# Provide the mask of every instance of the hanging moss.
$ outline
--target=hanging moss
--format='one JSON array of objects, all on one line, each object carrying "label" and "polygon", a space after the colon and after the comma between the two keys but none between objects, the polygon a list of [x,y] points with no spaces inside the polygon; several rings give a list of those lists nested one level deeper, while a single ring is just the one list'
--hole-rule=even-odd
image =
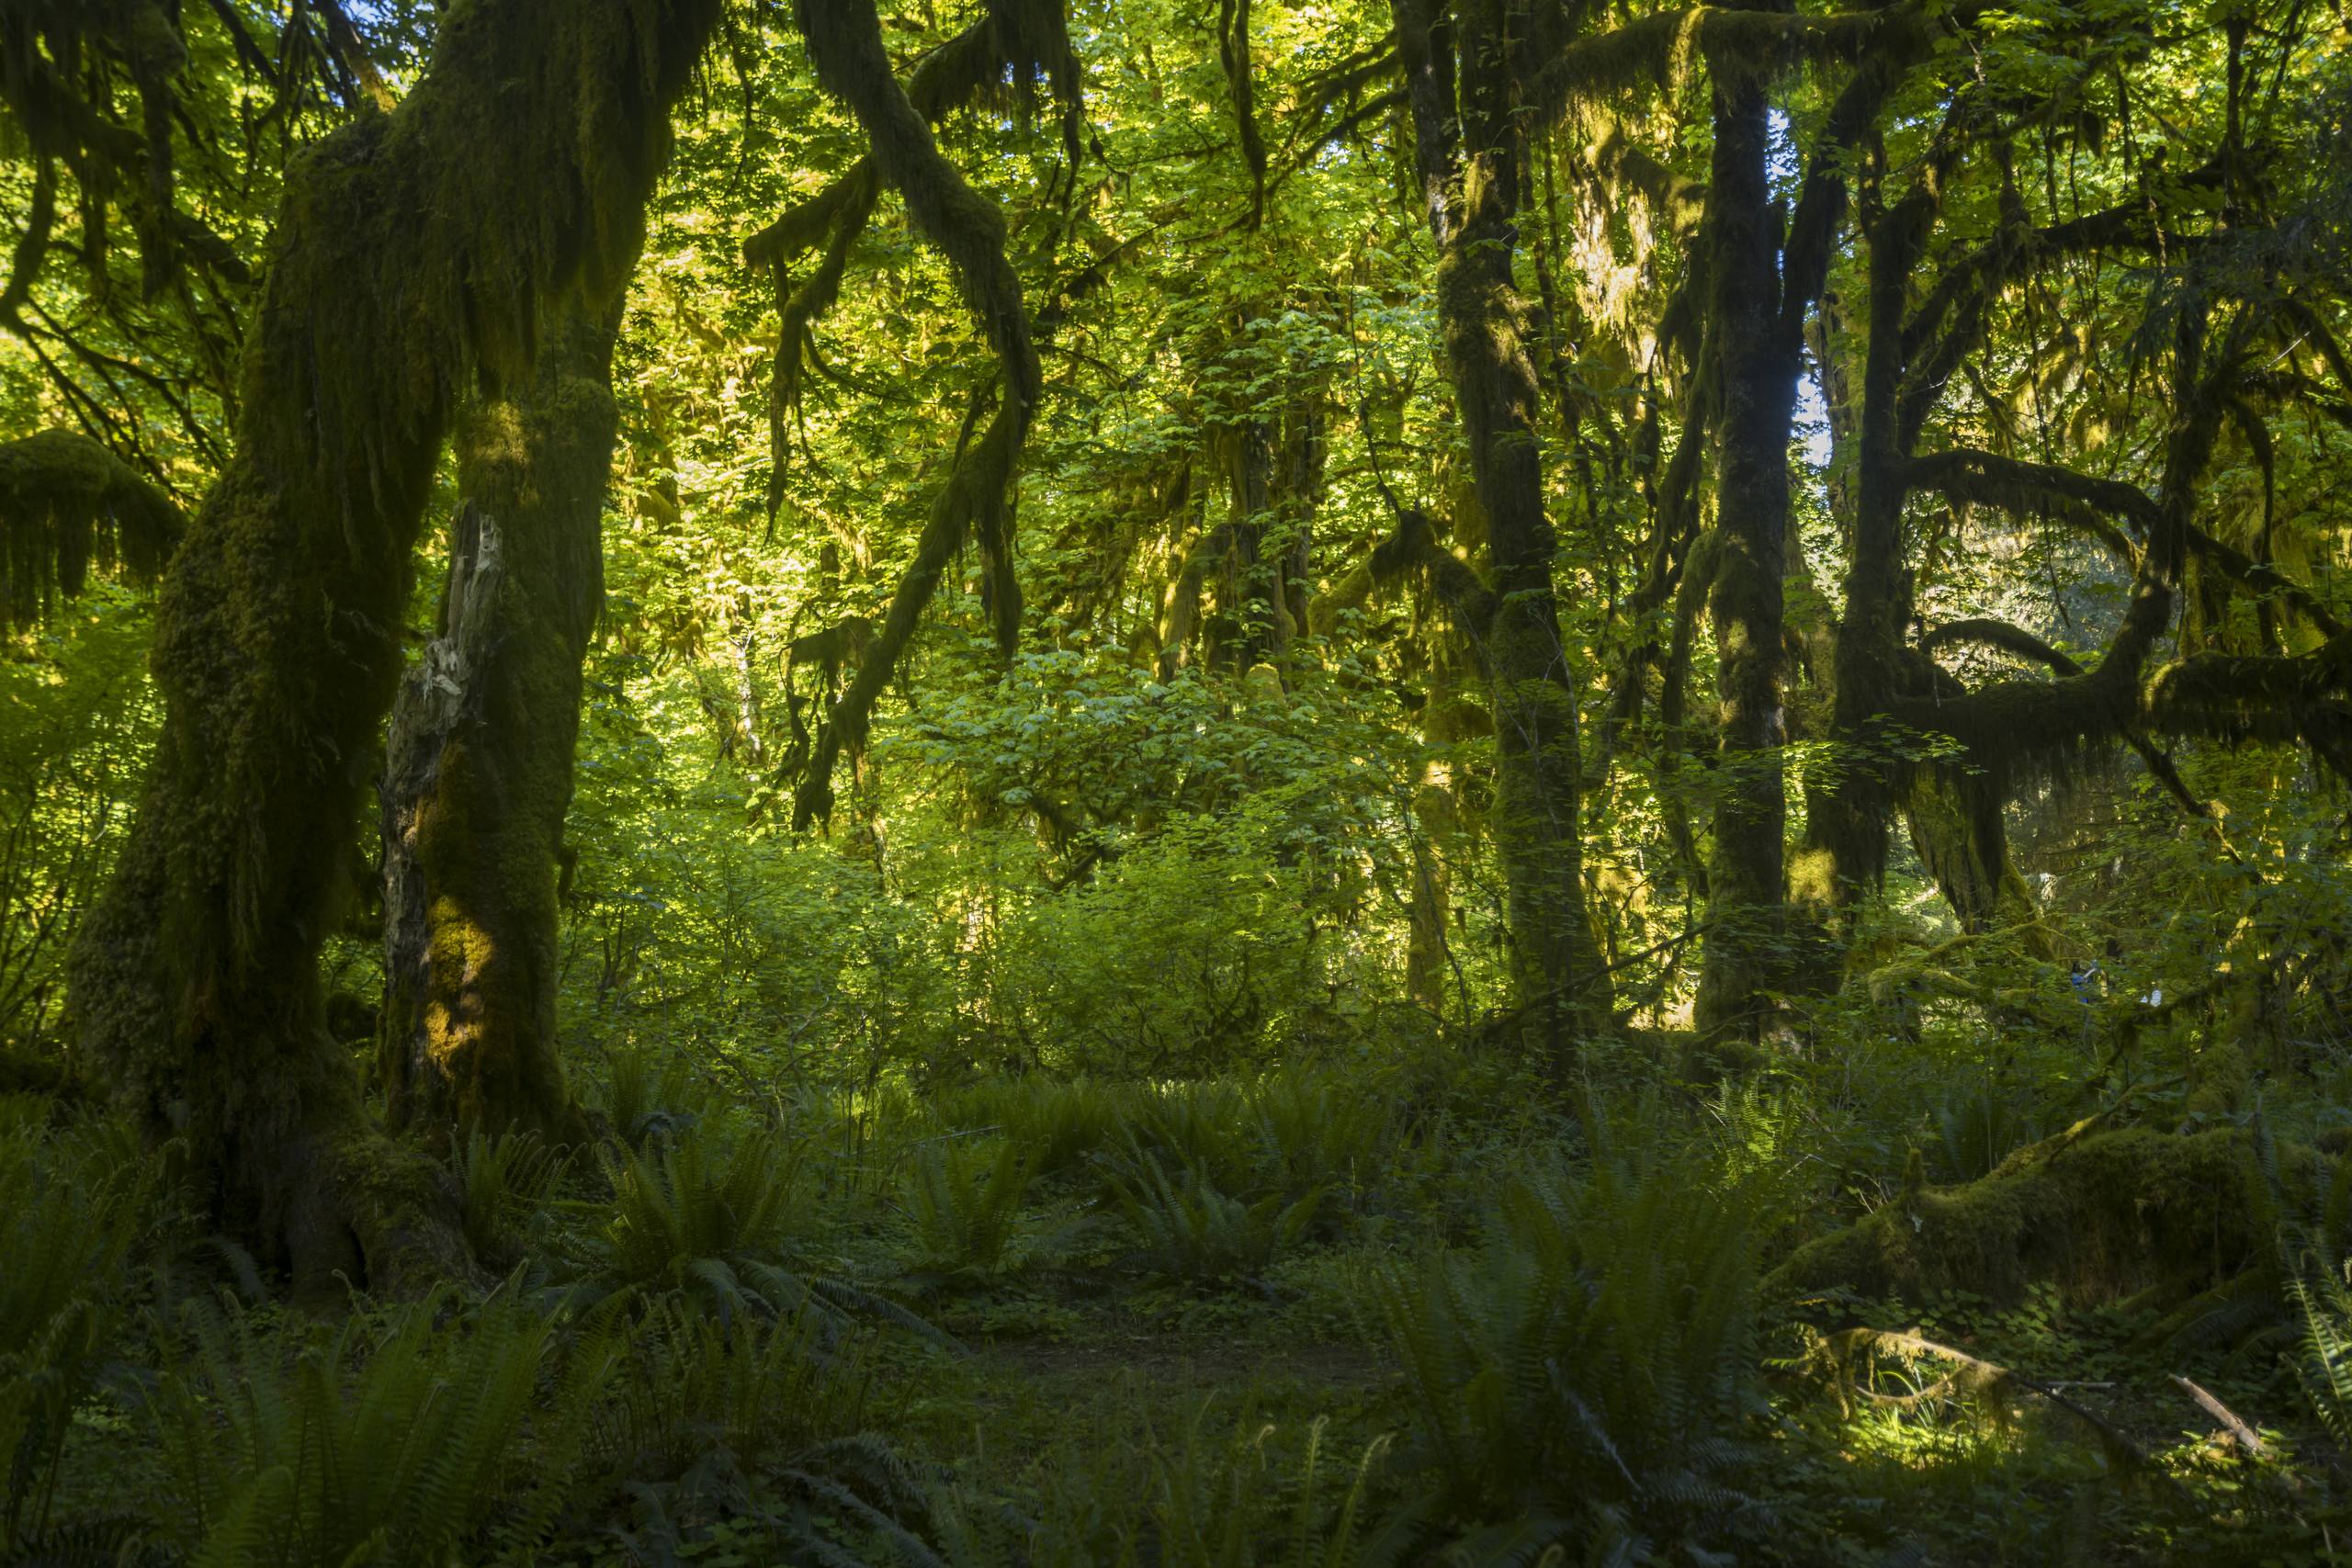
[{"label": "hanging moss", "polygon": [[78,594],[93,569],[142,584],[153,581],[185,527],[181,511],[167,494],[88,437],[61,429],[0,444],[0,626],[25,626],[44,617],[59,597]]},{"label": "hanging moss", "polygon": [[1820,15],[1704,6],[1654,14],[1605,32],[1585,36],[1556,49],[1532,75],[1526,92],[1531,107],[1547,122],[1555,122],[1577,102],[1645,91],[1666,93],[1684,84],[1702,59],[1718,86],[1733,80],[1758,86],[1804,62],[1848,61],[1904,37],[1927,35],[1933,23],[1926,12],[1901,6]]},{"label": "hanging moss", "polygon": [[[789,434],[799,418],[805,366],[814,354],[813,327],[837,299],[853,248],[870,222],[884,175],[879,154],[869,152],[816,195],[797,203],[743,243],[746,263],[771,271],[775,278],[780,324],[769,408],[772,467],[767,504],[772,516],[780,506],[789,457]],[[924,125],[935,124],[1012,81],[1025,107],[1042,79],[1061,110],[1063,139],[1074,183],[1079,154],[1080,73],[1059,0],[998,0],[982,17],[918,61],[906,85],[905,98]],[[802,254],[821,245],[822,252],[811,274],[795,282],[790,269]]]}]

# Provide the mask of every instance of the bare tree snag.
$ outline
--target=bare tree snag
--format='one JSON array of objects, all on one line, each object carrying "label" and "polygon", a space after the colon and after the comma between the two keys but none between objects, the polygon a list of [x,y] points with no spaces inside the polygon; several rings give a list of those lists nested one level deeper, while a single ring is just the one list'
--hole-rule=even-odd
[{"label": "bare tree snag", "polygon": [[472,1130],[530,1129],[552,1143],[574,1142],[582,1132],[556,1052],[557,872],[578,729],[582,660],[602,603],[601,514],[617,422],[608,378],[615,326],[571,316],[549,336],[531,383],[508,396],[483,399],[461,418],[457,437],[462,492],[439,631],[404,679],[394,705],[381,785],[386,978],[379,1059],[391,1124],[436,1145]]}]

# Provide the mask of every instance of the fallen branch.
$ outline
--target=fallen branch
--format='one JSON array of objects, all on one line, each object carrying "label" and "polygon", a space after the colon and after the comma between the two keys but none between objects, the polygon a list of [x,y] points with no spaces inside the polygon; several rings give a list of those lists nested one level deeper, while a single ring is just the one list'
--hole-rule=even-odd
[{"label": "fallen branch", "polygon": [[1933,1393],[1955,1385],[1994,1399],[2012,1392],[2029,1393],[2075,1419],[2097,1434],[2104,1449],[2124,1467],[2135,1471],[2154,1471],[2150,1456],[2121,1428],[2062,1393],[2058,1385],[2045,1382],[1960,1349],[1927,1338],[1917,1332],[1850,1328],[1826,1342],[1835,1356],[1841,1393],[1852,1384],[1848,1371],[1855,1350],[1940,1358],[1957,1364],[1962,1374],[1945,1379],[1927,1393]]},{"label": "fallen branch", "polygon": [[2187,1377],[2172,1373],[2172,1381],[2191,1397],[2206,1413],[2222,1425],[2228,1434],[2249,1457],[2259,1458],[2264,1454],[2265,1446],[2258,1433],[2225,1406],[2211,1393]]}]

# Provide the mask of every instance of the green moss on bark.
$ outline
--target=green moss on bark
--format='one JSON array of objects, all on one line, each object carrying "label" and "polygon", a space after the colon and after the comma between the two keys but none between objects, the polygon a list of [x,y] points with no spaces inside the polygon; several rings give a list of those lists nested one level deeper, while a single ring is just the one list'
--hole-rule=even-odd
[{"label": "green moss on bark", "polygon": [[392,1124],[439,1143],[453,1132],[525,1127],[557,1144],[576,1140],[581,1130],[557,1055],[557,874],[577,739],[582,661],[602,602],[601,514],[617,422],[608,375],[617,318],[592,321],[575,315],[551,335],[532,381],[510,396],[481,400],[459,422],[459,482],[466,495],[439,637],[404,682],[394,714],[383,786],[387,997],[379,1061]]},{"label": "green moss on bark", "polygon": [[195,521],[160,598],[154,669],[167,713],[130,842],[75,947],[73,1001],[89,1055],[157,1133],[181,1135],[224,1222],[273,1248],[300,1278],[364,1265],[363,1279],[397,1272],[425,1197],[397,1156],[368,1127],[351,1064],[327,1036],[316,955],[345,889],[345,850],[401,663],[397,635],[433,468],[457,394],[475,374],[511,382],[528,370],[544,305],[611,299],[637,251],[644,205],[667,146],[667,107],[684,87],[716,17],[716,0],[583,0],[551,9],[516,0],[470,0],[446,8],[434,65],[398,109],[346,127],[305,155],[288,179],[266,288],[245,352],[234,456]]},{"label": "green moss on bark", "polygon": [[[1853,1225],[1802,1247],[1767,1280],[1767,1288],[1783,1295],[1837,1287],[1915,1299],[1938,1292],[1963,1288],[2001,1303],[2015,1301],[2036,1280],[2054,1282],[2071,1302],[2111,1301],[2154,1286],[2193,1288],[2235,1273],[2275,1238],[2257,1234],[2250,1216],[2267,1210],[2249,1199],[2246,1134],[2229,1128],[2184,1136],[2134,1128],[2049,1139],[2018,1151],[1982,1180],[1954,1188],[1916,1187]],[[2313,1157],[2303,1149],[2281,1159],[2290,1184],[2309,1182]]]}]

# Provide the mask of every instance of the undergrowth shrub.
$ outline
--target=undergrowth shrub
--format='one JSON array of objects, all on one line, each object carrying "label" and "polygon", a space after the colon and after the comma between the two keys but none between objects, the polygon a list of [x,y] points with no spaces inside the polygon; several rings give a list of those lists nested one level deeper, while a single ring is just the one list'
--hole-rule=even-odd
[{"label": "undergrowth shrub", "polygon": [[1289,1568],[1379,1568],[1400,1560],[1418,1517],[1409,1513],[1375,1524],[1368,1518],[1368,1485],[1389,1444],[1385,1438],[1374,1439],[1353,1466],[1330,1462],[1322,1444],[1327,1422],[1318,1417],[1308,1426],[1303,1451],[1294,1458],[1277,1453],[1270,1443],[1277,1429],[1245,1414],[1225,1442],[1204,1438],[1197,1418],[1176,1448],[1156,1448],[1152,1455],[1155,1561],[1168,1568],[1254,1568],[1261,1563]]},{"label": "undergrowth shrub", "polygon": [[2301,1337],[2294,1360],[2297,1375],[2313,1411],[2337,1447],[2352,1452],[2352,1278],[2342,1266],[2330,1266],[2309,1257],[2289,1282],[2288,1290],[2301,1317]]},{"label": "undergrowth shrub", "polygon": [[1676,1134],[1657,1123],[1627,1138],[1603,1137],[1589,1166],[1537,1165],[1504,1182],[1476,1247],[1376,1270],[1371,1286],[1419,1413],[1413,1457],[1434,1472],[1431,1514],[1470,1529],[1456,1544],[1477,1561],[1507,1549],[1529,1562],[1555,1542],[1634,1555],[1669,1543],[1698,1544],[1749,1503],[1741,1481],[1752,1453],[1746,1428],[1763,1407],[1758,1383],[1756,1294],[1758,1252],[1769,1220],[1770,1182],[1703,1149],[1675,1150]]},{"label": "undergrowth shrub", "polygon": [[463,1229],[475,1258],[496,1266],[512,1262],[527,1247],[535,1234],[543,1234],[548,1201],[571,1167],[569,1152],[549,1147],[531,1132],[493,1135],[476,1131],[451,1151],[451,1170],[458,1185]]},{"label": "undergrowth shrub", "polygon": [[798,1276],[786,1267],[796,1218],[797,1148],[751,1133],[730,1138],[699,1125],[648,1147],[605,1155],[605,1172],[613,1191],[608,1213],[588,1238],[586,1256],[592,1289],[599,1294],[649,1293],[675,1291],[698,1296],[723,1314],[750,1310],[770,1317],[796,1314],[808,1292]]},{"label": "undergrowth shrub", "polygon": [[994,1127],[1027,1150],[1038,1177],[1054,1177],[1077,1167],[1114,1138],[1130,1117],[1134,1097],[1127,1091],[1084,1077],[1057,1083],[1035,1074],[1018,1077],[989,1080],[958,1094],[952,1108],[956,1124],[967,1128]]},{"label": "undergrowth shrub", "polygon": [[1240,1087],[1229,1079],[1207,1079],[1160,1084],[1141,1095],[1122,1140],[1130,1160],[1137,1149],[1168,1164],[1200,1172],[1231,1190],[1245,1190],[1253,1185],[1261,1161]]},{"label": "undergrowth shrub", "polygon": [[1397,1129],[1394,1106],[1369,1089],[1317,1068],[1290,1068],[1272,1073],[1250,1087],[1246,1097],[1250,1127],[1261,1145],[1261,1173],[1268,1183],[1295,1197],[1317,1190],[1357,1193],[1374,1183],[1396,1161]]},{"label": "undergrowth shrub", "polygon": [[198,1564],[310,1565],[442,1562],[496,1524],[512,1542],[542,1539],[571,1481],[610,1358],[592,1346],[546,1389],[555,1334],[550,1321],[506,1290],[467,1316],[450,1317],[454,1298],[442,1292],[395,1313],[385,1325],[363,1315],[300,1336],[291,1359],[243,1312],[195,1311],[183,1365],[164,1374],[151,1402],[165,1485],[153,1521],[158,1533]]},{"label": "undergrowth shrub", "polygon": [[938,1140],[919,1150],[904,1182],[903,1194],[924,1269],[943,1275],[989,1275],[1022,1261],[1014,1243],[1021,1226],[1022,1206],[1037,1168],[1034,1147],[1016,1136],[1006,1136],[991,1148],[968,1139]]},{"label": "undergrowth shrub", "polygon": [[945,1337],[902,1307],[845,1280],[806,1269],[797,1257],[808,1214],[799,1163],[804,1145],[756,1131],[727,1132],[715,1119],[640,1150],[605,1156],[612,1199],[574,1252],[575,1280],[563,1294],[576,1307],[605,1314],[635,1310],[669,1294],[690,1300],[727,1320],[743,1313],[772,1321],[811,1314],[838,1332],[856,1317],[887,1321],[936,1341]]},{"label": "undergrowth shrub", "polygon": [[1032,1515],[960,1486],[935,1492],[929,1515],[932,1558],[902,1557],[909,1563],[936,1562],[953,1568],[1131,1568],[1147,1562],[1174,1568],[1381,1568],[1405,1561],[1418,1516],[1408,1511],[1376,1518],[1372,1491],[1388,1450],[1388,1438],[1375,1438],[1352,1465],[1326,1452],[1324,1419],[1310,1423],[1301,1445],[1282,1443],[1276,1427],[1244,1412],[1230,1429],[1205,1432],[1205,1407],[1173,1445],[1149,1442],[1140,1452],[1122,1443],[1057,1456],[1042,1506]]},{"label": "undergrowth shrub", "polygon": [[1926,1154],[1934,1180],[1955,1185],[1976,1180],[1991,1173],[2009,1154],[2041,1135],[2038,1121],[2030,1106],[1989,1077],[1976,1084],[1950,1093],[1934,1106],[1932,1119],[1933,1136]]},{"label": "undergrowth shrub", "polygon": [[627,1331],[622,1374],[603,1416],[598,1448],[624,1472],[675,1476],[718,1454],[728,1466],[751,1473],[770,1461],[859,1430],[864,1408],[864,1374],[854,1360],[839,1354],[822,1321],[812,1314],[771,1323],[741,1315],[728,1322],[691,1310],[673,1299],[655,1302]]},{"label": "undergrowth shrub", "polygon": [[689,1055],[635,1042],[608,1053],[600,1105],[615,1134],[635,1146],[659,1135],[673,1135],[698,1124],[718,1109],[718,1097],[695,1070]]},{"label": "undergrowth shrub", "polygon": [[1140,1259],[1156,1274],[1182,1282],[1209,1286],[1262,1274],[1269,1264],[1305,1237],[1324,1194],[1319,1187],[1294,1199],[1278,1190],[1250,1202],[1224,1193],[1205,1170],[1186,1165],[1174,1173],[1137,1149],[1107,1177],[1114,1199],[1136,1239]]},{"label": "undergrowth shrub", "polygon": [[44,1117],[24,1116],[0,1131],[0,1553],[11,1556],[46,1529],[64,1448],[76,1412],[96,1393],[115,1360],[130,1258],[149,1220],[154,1188],[126,1129],[107,1122],[54,1131]]},{"label": "undergrowth shrub", "polygon": [[[857,1359],[842,1353],[831,1325],[818,1312],[775,1323],[741,1315],[723,1321],[672,1299],[656,1302],[626,1333],[627,1348],[614,1395],[605,1402],[598,1449],[637,1504],[638,1522],[623,1535],[636,1561],[675,1561],[732,1547],[759,1553],[743,1561],[854,1564],[864,1560],[843,1549],[835,1520],[854,1535],[922,1551],[911,1525],[927,1510],[931,1479],[863,1427],[866,1377]],[[723,1520],[717,1529],[687,1521]]]}]

